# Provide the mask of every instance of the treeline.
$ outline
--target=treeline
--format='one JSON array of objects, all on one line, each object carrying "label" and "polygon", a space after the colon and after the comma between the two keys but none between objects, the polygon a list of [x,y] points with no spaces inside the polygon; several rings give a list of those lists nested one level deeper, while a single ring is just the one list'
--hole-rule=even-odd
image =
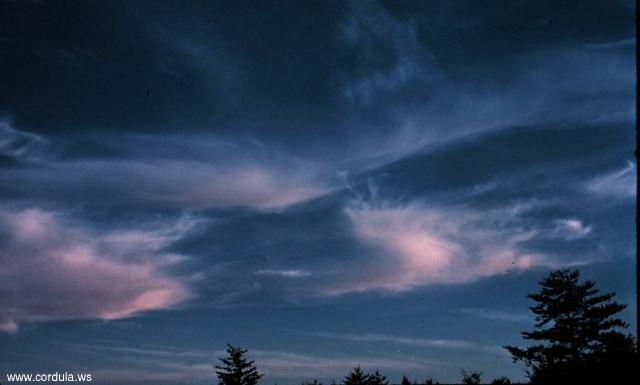
[{"label": "treeline", "polygon": [[[221,364],[215,366],[220,385],[257,385],[258,381],[265,375],[258,372],[255,362],[247,359],[246,354],[248,350],[237,347],[231,345],[227,345],[227,356],[219,359]],[[377,370],[372,373],[366,373],[358,365],[350,371],[340,383],[332,381],[330,385],[390,385],[388,378]],[[461,371],[461,384],[481,384],[482,372],[478,371],[472,371],[468,372],[463,369]],[[407,376],[403,376],[400,385],[428,385],[441,384],[432,378],[427,378],[421,382],[409,380]],[[502,376],[497,378],[490,382],[492,384],[513,384],[507,377]],[[325,385],[317,379],[305,382],[301,385]]]},{"label": "treeline", "polygon": [[[534,330],[521,332],[523,339],[533,342],[524,347],[506,346],[514,361],[522,361],[527,367],[526,376],[531,384],[559,384],[637,383],[640,378],[636,369],[638,355],[636,338],[623,331],[630,325],[615,316],[627,306],[614,301],[615,293],[601,294],[593,281],[581,282],[579,270],[562,269],[552,272],[539,282],[540,290],[527,296],[536,303],[529,308],[534,315]],[[258,370],[254,362],[244,357],[248,351],[228,344],[227,354],[215,368],[220,385],[256,385],[263,376]],[[372,373],[366,373],[357,365],[339,384],[332,380],[331,385],[389,385],[389,379],[377,370]],[[482,384],[482,372],[461,370],[461,384]],[[400,385],[424,385],[439,384],[429,377],[421,382],[410,381],[405,375]],[[491,384],[512,384],[505,376],[492,379]],[[323,385],[317,379],[301,385]]]}]

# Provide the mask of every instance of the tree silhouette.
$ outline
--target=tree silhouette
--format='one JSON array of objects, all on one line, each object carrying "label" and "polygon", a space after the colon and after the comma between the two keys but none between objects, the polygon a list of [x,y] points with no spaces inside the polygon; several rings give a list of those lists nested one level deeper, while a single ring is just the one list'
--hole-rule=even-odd
[{"label": "tree silhouette", "polygon": [[475,385],[480,384],[481,380],[482,372],[479,371],[475,371],[467,372],[463,369],[461,370],[462,378],[462,384],[469,385]]},{"label": "tree silhouette", "polygon": [[509,385],[511,384],[511,380],[505,376],[501,376],[496,378],[490,383],[493,385]]},{"label": "tree silhouette", "polygon": [[387,385],[390,383],[389,382],[386,376],[382,375],[377,369],[374,373],[368,376],[367,384],[370,385]]},{"label": "tree silhouette", "polygon": [[401,385],[413,385],[411,381],[405,376],[403,376],[401,380]]},{"label": "tree silhouette", "polygon": [[368,385],[369,375],[365,374],[361,369],[359,365],[353,369],[345,378],[342,385]]},{"label": "tree silhouette", "polygon": [[511,354],[514,361],[523,361],[529,368],[527,373],[532,383],[568,382],[595,383],[616,379],[627,381],[633,376],[630,363],[636,354],[633,338],[616,330],[627,327],[627,323],[614,316],[627,306],[613,301],[615,293],[600,294],[594,282],[588,281],[581,283],[579,270],[562,269],[552,272],[539,283],[541,287],[539,292],[527,296],[537,303],[529,309],[535,314],[535,330],[521,333],[524,339],[545,342],[525,348],[510,346],[504,346]]},{"label": "tree silhouette", "polygon": [[263,375],[258,372],[254,362],[246,359],[244,355],[248,352],[238,347],[228,344],[226,349],[227,357],[218,359],[223,363],[215,366],[216,372],[220,385],[256,385],[258,381]]}]

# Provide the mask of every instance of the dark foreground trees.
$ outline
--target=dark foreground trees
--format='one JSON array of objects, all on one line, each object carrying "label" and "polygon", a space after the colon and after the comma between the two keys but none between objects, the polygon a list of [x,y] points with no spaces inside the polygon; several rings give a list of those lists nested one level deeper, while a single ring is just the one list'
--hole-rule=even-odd
[{"label": "dark foreground trees", "polygon": [[358,365],[346,376],[342,384],[345,385],[388,385],[389,383],[387,377],[383,375],[377,370],[372,374],[364,373]]},{"label": "dark foreground trees", "polygon": [[476,385],[481,383],[481,380],[482,372],[478,371],[474,371],[468,372],[463,369],[461,370],[462,380],[462,384],[467,385]]},{"label": "dark foreground trees", "polygon": [[343,381],[343,385],[367,385],[369,379],[369,375],[364,373],[361,369],[359,365],[347,375]]},{"label": "dark foreground trees", "polygon": [[263,375],[258,372],[254,362],[245,358],[246,350],[231,345],[227,345],[227,356],[224,358],[220,358],[221,364],[215,366],[216,372],[220,385],[256,385],[258,381]]},{"label": "dark foreground trees", "polygon": [[578,271],[565,269],[552,272],[539,283],[541,287],[540,291],[527,296],[537,303],[529,309],[535,314],[535,327],[533,331],[521,333],[524,339],[541,343],[523,348],[512,346],[505,346],[515,361],[523,361],[529,369],[528,375],[532,383],[581,383],[630,382],[638,377],[633,370],[637,352],[633,337],[620,331],[628,326],[625,322],[614,316],[627,306],[613,301],[615,293],[600,294],[596,284],[590,281],[580,282],[580,275]]}]

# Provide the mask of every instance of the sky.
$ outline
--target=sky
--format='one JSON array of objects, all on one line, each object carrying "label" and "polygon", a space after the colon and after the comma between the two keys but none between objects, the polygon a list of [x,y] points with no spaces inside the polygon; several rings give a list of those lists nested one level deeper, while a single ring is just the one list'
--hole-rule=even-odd
[{"label": "sky", "polygon": [[90,372],[97,384],[216,384],[213,365],[228,343],[248,348],[267,384],[295,385],[314,378],[340,381],[354,365],[383,372],[396,384],[403,374],[414,380],[458,381],[461,369],[483,371],[486,380],[502,375],[523,380],[525,370],[500,346],[522,343],[519,332],[533,327],[527,294],[537,290],[537,282],[552,269],[573,267],[630,306],[621,314],[636,330],[635,225],[636,198],[634,1],[233,1],[0,1],[0,9],[0,373]]}]

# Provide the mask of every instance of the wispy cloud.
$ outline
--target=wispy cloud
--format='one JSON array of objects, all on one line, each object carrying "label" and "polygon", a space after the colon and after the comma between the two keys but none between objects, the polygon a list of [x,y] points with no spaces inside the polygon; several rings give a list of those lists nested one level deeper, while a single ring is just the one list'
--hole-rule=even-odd
[{"label": "wispy cloud", "polygon": [[631,198],[636,196],[636,164],[630,161],[627,161],[626,165],[620,169],[614,170],[594,178],[587,183],[587,189],[592,192],[601,195],[623,198]]},{"label": "wispy cloud", "polygon": [[[121,155],[116,159],[72,159],[44,160],[34,151],[31,157],[42,161],[37,166],[26,169],[6,169],[0,172],[1,193],[31,199],[49,199],[56,197],[62,200],[71,195],[78,197],[85,204],[101,206],[120,206],[133,205],[145,207],[189,209],[242,206],[265,210],[276,210],[332,192],[331,174],[317,164],[265,147],[262,143],[207,137],[198,138],[177,136],[171,140],[153,135],[137,136],[122,134],[87,139],[109,146]],[[1,129],[11,134],[0,145],[0,150],[25,157],[35,144],[46,143],[46,138],[29,133],[19,132],[8,127]],[[23,136],[30,140],[24,145],[20,145]]]},{"label": "wispy cloud", "polygon": [[[432,209],[416,204],[388,207],[365,204],[347,209],[347,213],[353,224],[356,237],[382,250],[381,255],[372,254],[370,261],[363,261],[364,269],[372,274],[335,289],[335,292],[379,289],[402,290],[427,284],[446,284],[471,282],[480,278],[528,268],[546,263],[543,256],[521,251],[516,247],[517,243],[531,238],[534,234],[520,229],[506,229],[504,221],[509,221],[492,213],[476,213],[452,209]],[[494,222],[492,227],[486,223]]]},{"label": "wispy cloud", "polygon": [[101,230],[66,213],[33,208],[22,209],[0,208],[0,232],[5,240],[0,247],[0,260],[4,268],[0,272],[0,295],[3,299],[3,311],[0,317],[0,329],[9,332],[16,332],[20,323],[27,322],[69,319],[114,319],[127,317],[142,311],[171,308],[193,295],[185,281],[171,277],[166,273],[166,269],[182,261],[187,257],[165,251],[165,248],[191,231],[195,223],[190,217],[171,222],[151,223],[136,227]]},{"label": "wispy cloud", "polygon": [[513,313],[505,312],[501,310],[484,308],[467,308],[458,310],[461,313],[471,315],[471,316],[490,320],[494,320],[508,322],[531,322],[531,315],[522,313]]},{"label": "wispy cloud", "polygon": [[[369,106],[380,94],[391,95],[401,91],[413,82],[432,83],[442,75],[435,67],[435,62],[429,51],[421,43],[413,24],[403,22],[394,18],[382,5],[374,1],[350,2],[351,11],[348,16],[341,24],[341,38],[354,50],[360,53],[362,70],[345,84],[342,95],[350,102]],[[375,42],[384,42],[392,52],[377,52]],[[388,66],[379,65],[389,53],[394,58]]]},{"label": "wispy cloud", "polygon": [[502,349],[498,346],[492,346],[480,345],[470,341],[446,339],[434,339],[415,337],[406,337],[391,335],[371,333],[359,334],[352,333],[316,332],[295,332],[314,337],[336,339],[347,341],[374,343],[387,343],[411,346],[429,348],[452,350],[481,350],[481,351],[502,353]]},{"label": "wispy cloud", "polygon": [[21,160],[34,161],[41,161],[50,151],[50,142],[43,136],[28,132],[16,129],[9,119],[0,117],[0,155],[3,155]]},{"label": "wispy cloud", "polygon": [[[69,348],[90,354],[108,357],[107,361],[116,366],[121,364],[120,360],[126,361],[129,369],[124,375],[114,368],[108,366],[93,372],[96,379],[112,382],[131,382],[132,378],[142,381],[153,379],[160,380],[172,379],[191,382],[213,377],[213,363],[219,357],[223,357],[226,353],[220,350],[198,350],[175,347],[146,345],[100,344],[75,344]],[[397,371],[408,370],[426,370],[445,365],[443,362],[414,357],[409,355],[402,356],[397,354],[355,355],[340,354],[330,355],[311,355],[289,351],[256,349],[249,347],[248,358],[256,360],[259,371],[271,378],[284,378],[301,380],[313,378],[339,378],[356,365],[360,365],[365,370],[385,369]]]},{"label": "wispy cloud", "polygon": [[316,356],[289,352],[253,350],[253,354],[260,363],[265,373],[271,376],[300,378],[321,377],[341,377],[356,365],[360,365],[365,370],[425,370],[444,365],[440,361],[422,359],[411,356],[403,356],[379,354],[375,356],[357,355]]},{"label": "wispy cloud", "polygon": [[[357,57],[359,66],[343,76],[341,96],[358,111],[365,111],[375,116],[382,109],[391,129],[368,130],[364,136],[358,128],[353,135],[350,155],[354,158],[378,159],[382,162],[397,159],[428,146],[442,145],[472,133],[497,130],[519,125],[554,124],[634,121],[635,114],[633,45],[636,39],[624,39],[600,44],[534,45],[523,51],[505,53],[504,72],[510,74],[508,82],[497,81],[496,73],[477,75],[476,80],[458,81],[459,73],[448,73],[447,61],[431,43],[439,32],[437,22],[427,30],[420,27],[418,15],[410,21],[398,17],[378,2],[354,2],[341,24],[340,38],[350,55]],[[446,13],[455,7],[443,5],[436,13]],[[480,16],[473,23],[490,23]]]},{"label": "wispy cloud", "polygon": [[256,275],[267,276],[271,276],[291,278],[296,278],[307,277],[311,275],[311,272],[306,271],[297,269],[279,270],[266,269],[264,270],[259,270],[255,272]]},{"label": "wispy cloud", "polygon": [[611,49],[627,47],[633,47],[636,43],[636,38],[629,38],[627,39],[617,40],[613,41],[598,43],[585,44],[584,47],[591,49]]},{"label": "wispy cloud", "polygon": [[583,238],[591,234],[592,230],[592,226],[584,224],[581,220],[573,218],[567,219],[560,219],[555,221],[556,224],[553,233],[556,236],[562,237],[569,240]]}]

